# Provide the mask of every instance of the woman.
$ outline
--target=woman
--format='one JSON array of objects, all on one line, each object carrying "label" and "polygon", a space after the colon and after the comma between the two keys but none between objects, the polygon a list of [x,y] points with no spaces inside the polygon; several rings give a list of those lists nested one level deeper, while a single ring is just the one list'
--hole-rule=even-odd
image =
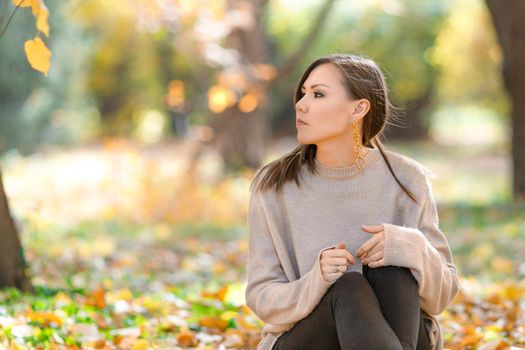
[{"label": "woman", "polygon": [[266,322],[258,350],[321,349],[443,349],[443,343],[437,315],[441,313],[457,294],[459,287],[448,241],[438,226],[438,217],[430,181],[431,173],[415,160],[384,149],[380,140],[383,129],[391,117],[392,110],[384,77],[380,69],[372,60],[354,55],[332,54],[315,60],[304,73],[296,89],[294,99],[296,110],[298,146],[291,152],[259,169],[252,183],[248,213],[249,240],[246,303],[260,319]]}]

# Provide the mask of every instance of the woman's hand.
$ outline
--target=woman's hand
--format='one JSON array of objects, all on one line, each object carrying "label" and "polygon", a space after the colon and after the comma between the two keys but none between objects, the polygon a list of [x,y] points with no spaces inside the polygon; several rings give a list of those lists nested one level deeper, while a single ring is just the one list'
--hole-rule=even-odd
[{"label": "woman's hand", "polygon": [[329,249],[325,250],[321,253],[320,264],[323,278],[328,282],[336,281],[344,272],[346,272],[349,264],[355,264],[355,259],[347,249],[346,251],[346,245],[344,242],[340,242],[334,249]]},{"label": "woman's hand", "polygon": [[362,261],[362,265],[367,265],[371,268],[375,268],[384,266],[384,254],[385,242],[384,229],[382,225],[376,226],[367,226],[363,225],[362,230],[368,233],[373,234],[373,237],[368,240],[359,247],[356,254]]}]

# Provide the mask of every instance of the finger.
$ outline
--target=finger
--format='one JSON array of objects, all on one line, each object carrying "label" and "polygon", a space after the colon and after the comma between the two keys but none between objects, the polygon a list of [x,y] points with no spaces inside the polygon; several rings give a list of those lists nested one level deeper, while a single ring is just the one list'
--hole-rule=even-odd
[{"label": "finger", "polygon": [[330,265],[346,265],[348,262],[346,258],[328,258],[325,263],[324,260],[323,263]]},{"label": "finger", "polygon": [[374,236],[368,240],[360,246],[356,253],[358,257],[362,258],[362,256],[365,252],[366,253],[376,245],[379,240],[377,236]]},{"label": "finger", "polygon": [[379,252],[375,254],[369,256],[362,260],[364,264],[369,264],[380,260],[380,259],[384,258],[384,256],[383,252]]},{"label": "finger", "polygon": [[376,243],[368,249],[368,250],[361,254],[361,258],[365,258],[374,254],[378,252],[379,251],[384,251],[385,243],[384,235],[381,233],[377,235],[376,235],[369,240],[375,239],[371,243]]},{"label": "finger", "polygon": [[344,242],[339,242],[336,247],[336,249],[346,249],[346,243]]},{"label": "finger", "polygon": [[349,252],[345,249],[335,249],[328,251],[327,252],[327,256],[330,257],[339,257],[343,258],[346,256],[346,252]]},{"label": "finger", "polygon": [[342,274],[337,268],[337,270],[332,266],[326,265],[322,270],[324,275],[329,276],[329,275],[333,275]]},{"label": "finger", "polygon": [[338,249],[330,252],[328,256],[331,257],[339,257],[347,259],[348,262],[354,264],[356,263],[355,259],[349,251],[345,249]]},{"label": "finger", "polygon": [[345,252],[345,256],[348,262],[352,264],[355,264],[356,262],[355,258],[354,258],[350,252],[346,251]]},{"label": "finger", "polygon": [[368,225],[362,225],[361,227],[363,231],[370,233],[378,233],[382,231],[383,231],[383,226],[381,225],[370,226]]},{"label": "finger", "polygon": [[373,262],[367,265],[371,268],[375,268],[384,266],[384,258],[377,261]]},{"label": "finger", "polygon": [[366,254],[370,248],[374,245],[372,240],[373,236],[372,238],[368,240],[361,245],[356,252],[356,255],[360,258],[362,258],[363,254]]},{"label": "finger", "polygon": [[367,252],[366,251],[365,257],[370,257],[380,252],[383,252],[384,254],[384,242],[382,241],[380,241]]},{"label": "finger", "polygon": [[337,258],[344,258],[345,254],[344,252],[338,249],[337,252],[334,248],[334,250],[327,251],[325,255],[324,253],[324,257],[328,259]]}]

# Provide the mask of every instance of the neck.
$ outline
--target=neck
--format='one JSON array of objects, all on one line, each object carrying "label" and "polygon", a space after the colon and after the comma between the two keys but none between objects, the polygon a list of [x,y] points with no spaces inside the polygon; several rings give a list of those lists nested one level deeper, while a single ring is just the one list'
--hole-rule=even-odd
[{"label": "neck", "polygon": [[[356,163],[357,157],[352,147],[350,151],[340,152],[335,152],[332,150],[328,150],[319,146],[316,151],[316,158],[318,162],[327,167],[334,168],[341,168],[350,166]],[[371,149],[368,147],[362,146],[361,151],[361,156],[365,157]]]}]

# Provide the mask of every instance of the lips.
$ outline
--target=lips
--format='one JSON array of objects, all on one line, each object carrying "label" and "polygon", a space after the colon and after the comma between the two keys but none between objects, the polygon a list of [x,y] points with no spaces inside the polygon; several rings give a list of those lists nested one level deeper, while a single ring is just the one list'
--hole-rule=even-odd
[{"label": "lips", "polygon": [[307,123],[303,120],[299,118],[298,118],[296,122],[296,125],[308,125],[308,123]]}]

